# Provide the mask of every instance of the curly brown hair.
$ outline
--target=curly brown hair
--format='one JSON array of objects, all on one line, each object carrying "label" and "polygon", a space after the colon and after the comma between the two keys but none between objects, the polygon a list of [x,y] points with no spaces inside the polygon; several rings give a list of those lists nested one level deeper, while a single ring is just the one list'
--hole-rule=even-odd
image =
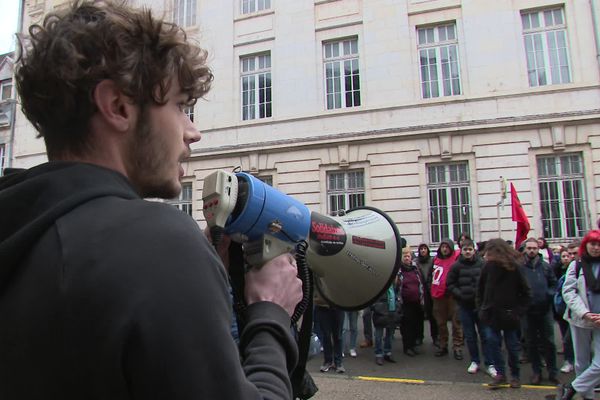
[{"label": "curly brown hair", "polygon": [[496,238],[486,241],[484,254],[486,261],[494,261],[507,270],[514,270],[518,266],[517,261],[522,255],[504,240],[499,238]]},{"label": "curly brown hair", "polygon": [[177,76],[183,93],[187,94],[191,105],[209,91],[213,76],[206,62],[208,52],[189,42],[184,31],[176,25],[156,19],[148,9],[133,9],[110,0],[104,1],[77,0],[66,10],[47,14],[41,25],[36,24],[29,27],[29,37],[19,36],[20,53],[15,74],[17,89],[20,95],[23,112],[44,139],[49,159],[57,158],[64,153],[82,155],[89,147],[88,139],[90,117],[98,110],[93,100],[93,91],[99,82],[106,79],[114,81],[121,91],[141,107],[152,102],[158,105],[165,104],[172,77]]}]

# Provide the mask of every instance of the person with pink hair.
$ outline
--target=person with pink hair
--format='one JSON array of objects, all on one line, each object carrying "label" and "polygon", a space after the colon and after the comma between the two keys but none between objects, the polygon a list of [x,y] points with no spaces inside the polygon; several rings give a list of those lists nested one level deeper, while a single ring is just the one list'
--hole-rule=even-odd
[{"label": "person with pink hair", "polygon": [[571,383],[562,386],[560,400],[571,400],[578,393],[585,399],[594,399],[594,387],[600,382],[600,230],[591,230],[583,239],[579,250],[580,260],[572,262],[567,270],[562,292],[563,298],[567,306],[564,317],[570,324],[575,354],[575,369],[576,377]]}]

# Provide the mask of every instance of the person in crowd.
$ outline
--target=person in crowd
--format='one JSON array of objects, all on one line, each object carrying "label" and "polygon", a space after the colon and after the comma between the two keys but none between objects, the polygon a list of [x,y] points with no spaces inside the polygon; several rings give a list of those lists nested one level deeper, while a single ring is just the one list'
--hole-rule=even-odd
[{"label": "person in crowd", "polygon": [[363,312],[362,316],[363,328],[363,332],[364,340],[359,344],[360,348],[367,348],[373,346],[373,324],[371,308],[367,307],[362,310]]},{"label": "person in crowd", "polygon": [[200,134],[184,110],[209,91],[213,75],[206,63],[207,53],[186,38],[184,31],[174,24],[154,17],[150,10],[132,9],[123,2],[82,0],[48,13],[43,21],[29,28],[30,37],[21,39],[22,52],[16,64],[15,80],[23,112],[44,140],[49,162],[0,178],[2,293],[0,300],[0,399],[151,399],[291,399],[292,388],[289,376],[297,362],[298,350],[290,328],[290,316],[303,295],[293,256],[285,254],[246,274],[243,299],[247,302],[238,348],[231,334],[231,310],[226,267],[195,221],[169,204],[143,200],[149,198],[171,199],[178,196],[192,144],[200,140]]},{"label": "person in crowd", "polygon": [[487,344],[483,331],[483,326],[480,321],[478,315],[478,311],[476,307],[476,295],[480,276],[483,265],[483,260],[480,256],[476,254],[474,242],[470,239],[464,239],[462,243],[461,254],[450,270],[447,280],[447,290],[453,297],[458,305],[459,315],[471,361],[470,366],[466,369],[468,373],[473,374],[477,373],[480,367],[481,358],[479,348],[479,343],[481,340],[481,348],[483,352],[484,359],[485,371],[493,378],[497,372],[493,364],[490,348]]},{"label": "person in crowd", "polygon": [[342,343],[342,331],[344,316],[344,311],[330,305],[319,295],[318,291],[315,290],[313,299],[315,307],[314,320],[319,328],[318,333],[320,333],[319,339],[323,348],[323,353],[324,361],[319,370],[322,372],[334,371],[340,373],[345,373],[345,367],[343,366]]},{"label": "person in crowd", "polygon": [[431,289],[431,294],[433,301],[433,314],[435,319],[438,324],[439,340],[439,349],[435,352],[435,356],[439,357],[448,355],[448,343],[449,335],[447,323],[450,319],[452,326],[453,355],[456,360],[462,360],[463,334],[459,319],[455,301],[449,294],[446,289],[446,280],[452,266],[460,254],[460,250],[454,250],[454,242],[450,239],[443,239],[438,249],[436,257],[434,258],[432,271],[430,273],[428,279]]},{"label": "person in crowd", "polygon": [[532,299],[526,314],[527,325],[525,330],[525,334],[532,370],[531,385],[541,385],[542,377],[542,356],[547,365],[548,379],[552,384],[558,384],[556,360],[556,347],[554,341],[554,327],[552,309],[553,300],[557,281],[554,273],[549,264],[542,259],[539,252],[538,240],[529,237],[525,242],[525,253],[521,269],[531,289]]},{"label": "person in crowd", "polygon": [[551,264],[553,260],[553,253],[552,248],[548,245],[547,240],[543,237],[538,237],[537,240],[540,255],[545,262],[549,264]]},{"label": "person in crowd", "polygon": [[567,270],[562,292],[567,308],[564,318],[569,322],[572,336],[575,354],[575,368],[576,378],[570,383],[562,386],[560,400],[571,400],[579,393],[583,399],[594,400],[594,389],[600,382],[600,230],[592,230],[586,234],[581,243],[579,252],[580,260],[572,262]]},{"label": "person in crowd", "polygon": [[462,232],[456,242],[456,247],[457,249],[461,249],[465,240],[471,240],[472,242],[472,239],[469,233],[467,232]]},{"label": "person in crowd", "polygon": [[400,330],[402,335],[403,351],[408,357],[413,357],[419,354],[417,347],[419,334],[423,332],[424,316],[423,312],[424,302],[424,279],[420,270],[413,261],[412,257],[411,248],[408,246],[402,249],[402,259],[398,275],[398,287],[397,294],[402,303],[402,317],[400,326]]},{"label": "person in crowd", "polygon": [[572,241],[567,245],[567,249],[569,253],[571,256],[572,260],[579,260],[579,250],[581,243],[582,242],[576,239]]},{"label": "person in crowd", "polygon": [[[433,315],[433,302],[431,296],[431,288],[430,283],[427,278],[431,275],[433,264],[433,258],[430,253],[430,249],[428,245],[422,242],[418,247],[416,260],[416,264],[425,278],[424,285],[424,318],[429,321],[431,341],[436,348],[439,348],[438,330],[438,326]],[[418,344],[422,344],[424,337],[424,332],[421,332],[417,340]]]},{"label": "person in crowd", "polygon": [[[557,308],[558,307],[566,308],[566,305],[562,302],[558,305],[554,303],[554,318],[558,324],[562,339],[564,359],[564,362],[560,369],[561,373],[569,373],[573,371],[574,367],[574,354],[569,324],[563,317],[565,311]],[[556,291],[562,293],[562,289],[564,285],[565,275],[567,270],[573,259],[567,248],[563,247],[560,254],[560,262],[554,266],[553,270],[557,279],[557,286]]]},{"label": "person in crowd", "polygon": [[357,336],[358,332],[357,328],[358,320],[358,311],[344,311],[343,333],[342,338],[343,347],[343,351],[346,352],[353,358],[357,357],[356,347],[357,345]]},{"label": "person in crowd", "polygon": [[490,389],[496,389],[507,383],[506,367],[501,347],[503,337],[508,355],[508,363],[511,375],[510,388],[521,388],[519,356],[520,345],[518,331],[521,316],[525,314],[531,299],[531,290],[519,266],[520,255],[505,240],[497,238],[487,241],[484,256],[485,263],[480,276],[477,293],[477,303],[479,307],[479,317],[484,326],[484,333],[487,344],[490,348],[493,364],[497,370],[497,374],[489,385]]},{"label": "person in crowd", "polygon": [[395,280],[385,292],[380,297],[375,303],[371,305],[373,323],[375,328],[374,343],[375,361],[377,365],[383,365],[384,360],[391,363],[395,363],[392,353],[393,334],[397,326],[401,323],[402,311],[401,301],[397,296],[396,288],[397,286],[397,280]]}]

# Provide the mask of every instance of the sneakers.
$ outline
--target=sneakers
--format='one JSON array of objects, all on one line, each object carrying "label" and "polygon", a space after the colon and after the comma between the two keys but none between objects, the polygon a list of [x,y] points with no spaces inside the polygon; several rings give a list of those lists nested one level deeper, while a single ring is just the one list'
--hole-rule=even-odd
[{"label": "sneakers", "polygon": [[479,369],[479,365],[475,362],[471,362],[471,363],[468,368],[467,371],[469,374],[473,374],[477,373]]},{"label": "sneakers", "polygon": [[463,354],[461,349],[459,348],[455,349],[454,348],[453,355],[456,360],[462,360],[463,358]]},{"label": "sneakers", "polygon": [[497,375],[498,374],[496,369],[494,365],[490,365],[486,368],[486,372],[491,378],[495,378]]},{"label": "sneakers", "polygon": [[491,383],[488,384],[488,387],[493,390],[500,388],[501,386],[506,384],[507,382],[506,377],[502,375],[498,374],[493,378],[493,379]]},{"label": "sneakers", "polygon": [[355,349],[351,349],[350,348],[349,353],[352,358],[356,358],[357,357],[357,353]]},{"label": "sneakers", "polygon": [[509,385],[510,387],[511,388],[516,389],[521,388],[521,384],[519,379],[517,378],[512,378]]},{"label": "sneakers", "polygon": [[335,371],[338,373],[345,373],[346,371],[343,365],[339,365],[341,366],[336,366]]},{"label": "sneakers", "polygon": [[573,372],[574,368],[573,363],[572,365],[569,361],[565,361],[560,369],[561,372],[567,374]]},{"label": "sneakers", "polygon": [[323,372],[327,372],[335,367],[334,366],[334,365],[330,363],[325,363],[320,367],[320,371]]}]

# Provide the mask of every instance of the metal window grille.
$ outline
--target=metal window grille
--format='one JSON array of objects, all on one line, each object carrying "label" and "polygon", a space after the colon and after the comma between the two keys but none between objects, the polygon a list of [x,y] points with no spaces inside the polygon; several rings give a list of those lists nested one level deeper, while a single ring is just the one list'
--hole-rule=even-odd
[{"label": "metal window grille", "polygon": [[581,154],[566,154],[559,156],[538,156],[537,162],[540,196],[540,204],[543,230],[545,238],[572,238],[584,236],[588,228],[587,219],[587,202],[585,192],[583,164]]},{"label": "metal window grille", "polygon": [[260,118],[267,118],[272,116],[272,93],[271,70],[271,59],[270,54],[263,54],[241,58],[241,108],[242,120],[250,120]]},{"label": "metal window grille", "polygon": [[350,39],[340,41],[324,43],[323,47],[324,57],[326,100],[327,109],[334,109],[346,107],[361,106],[360,85],[359,60],[358,55],[358,39]]},{"label": "metal window grille", "polygon": [[569,83],[571,79],[569,63],[569,52],[567,40],[566,24],[563,7],[521,13],[521,17],[523,29],[523,33],[527,63],[529,84],[533,87],[551,84]]},{"label": "metal window grille", "polygon": [[329,172],[327,175],[327,186],[328,208],[328,213],[333,213],[342,210],[352,209],[361,206],[365,206],[365,196],[364,173],[363,169],[344,172]]},{"label": "metal window grille", "polygon": [[454,23],[431,27],[417,28],[418,45],[419,53],[422,96],[426,98],[457,95],[461,94],[460,69],[458,51],[458,41],[456,33],[456,25]]},{"label": "metal window grille", "polygon": [[168,203],[191,216],[192,216],[192,182],[182,183],[182,188],[181,192],[177,198],[172,199],[168,201]]},{"label": "metal window grille", "polygon": [[194,122],[194,106],[187,106],[184,110],[185,114],[187,115],[191,122]]},{"label": "metal window grille", "polygon": [[438,243],[445,238],[458,238],[463,231],[472,234],[472,214],[471,205],[469,172],[467,163],[455,163],[451,164],[439,164],[427,166],[429,212],[430,218],[431,243]]}]

